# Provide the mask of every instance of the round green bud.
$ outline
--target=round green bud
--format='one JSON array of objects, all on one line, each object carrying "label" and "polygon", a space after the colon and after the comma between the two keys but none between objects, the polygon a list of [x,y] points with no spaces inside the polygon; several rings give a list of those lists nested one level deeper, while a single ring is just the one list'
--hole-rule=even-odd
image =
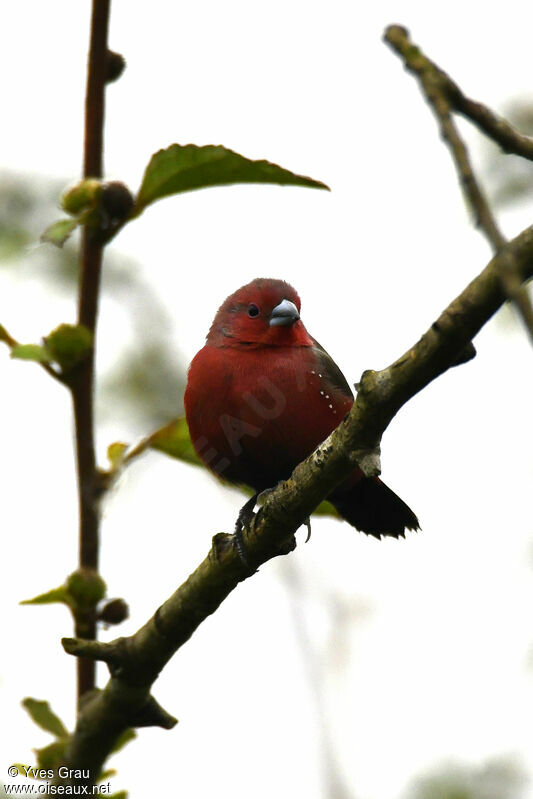
[{"label": "round green bud", "polygon": [[104,598],[106,591],[106,584],[102,577],[95,571],[91,569],[79,569],[68,576],[66,583],[67,587],[69,593],[78,605],[89,606],[95,605]]},{"label": "round green bud", "polygon": [[102,193],[102,182],[93,178],[88,178],[79,182],[64,194],[61,201],[61,206],[63,210],[71,215],[75,216],[88,209],[96,208],[99,204]]}]

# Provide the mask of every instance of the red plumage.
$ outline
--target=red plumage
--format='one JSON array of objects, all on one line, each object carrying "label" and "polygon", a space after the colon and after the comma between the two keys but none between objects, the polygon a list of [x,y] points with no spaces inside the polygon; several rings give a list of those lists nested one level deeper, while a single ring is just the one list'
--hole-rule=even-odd
[{"label": "red plumage", "polygon": [[[337,426],[353,405],[353,395],[342,373],[328,354],[308,333],[299,317],[300,300],[295,290],[286,282],[272,279],[256,279],[227,298],[216,314],[204,346],[191,362],[185,396],[185,409],[192,441],[198,455],[208,468],[227,481],[247,485],[260,492],[289,477],[296,465],[307,457]],[[366,478],[358,468],[328,497],[344,519],[363,532],[376,536],[402,536],[406,529],[419,529],[418,520],[408,506],[378,478]]]}]

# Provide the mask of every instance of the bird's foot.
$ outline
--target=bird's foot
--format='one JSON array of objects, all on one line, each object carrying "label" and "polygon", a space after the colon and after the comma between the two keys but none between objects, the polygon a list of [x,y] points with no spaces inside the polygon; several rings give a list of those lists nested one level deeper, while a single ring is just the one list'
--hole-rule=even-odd
[{"label": "bird's foot", "polygon": [[244,504],[240,510],[236,521],[233,538],[234,545],[241,561],[246,567],[250,566],[246,553],[243,535],[243,530],[251,524],[254,518],[254,509],[259,495],[256,493]]},{"label": "bird's foot", "polygon": [[259,506],[263,506],[268,498],[284,481],[279,481],[274,487],[265,489],[257,495],[257,503]]},{"label": "bird's foot", "polygon": [[[239,512],[236,522],[233,537],[233,544],[243,565],[250,569],[250,564],[247,555],[243,535],[243,530],[248,527],[253,533],[254,529],[255,516],[254,511],[256,504],[263,506],[268,497],[277,487],[266,489],[259,493],[254,494],[242,507]],[[287,554],[296,547],[296,539],[292,536],[280,549],[279,554]],[[307,531],[306,543],[310,540],[311,534],[311,521],[309,516],[304,521]]]},{"label": "bird's foot", "polygon": [[[262,507],[268,498],[277,488],[284,481],[279,481],[275,487],[263,490],[257,497],[257,504]],[[307,535],[305,541],[306,544],[310,539],[311,537],[311,521],[309,516],[303,522],[307,530]]]}]

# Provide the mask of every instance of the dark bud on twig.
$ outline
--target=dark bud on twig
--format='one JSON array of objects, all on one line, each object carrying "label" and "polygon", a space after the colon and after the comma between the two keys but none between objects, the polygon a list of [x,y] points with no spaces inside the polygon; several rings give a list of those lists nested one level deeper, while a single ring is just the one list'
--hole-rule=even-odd
[{"label": "dark bud on twig", "polygon": [[129,616],[129,608],[126,602],[122,598],[117,598],[106,601],[101,608],[98,609],[97,620],[107,625],[116,625],[126,620]]},{"label": "dark bud on twig", "polygon": [[120,78],[126,66],[126,61],[122,55],[113,51],[109,50],[107,52],[107,61],[106,82],[109,83],[113,82]]},{"label": "dark bud on twig", "polygon": [[102,188],[101,207],[113,227],[125,220],[132,210],[134,203],[134,199],[128,188],[122,183],[118,181],[112,181],[103,184]]}]

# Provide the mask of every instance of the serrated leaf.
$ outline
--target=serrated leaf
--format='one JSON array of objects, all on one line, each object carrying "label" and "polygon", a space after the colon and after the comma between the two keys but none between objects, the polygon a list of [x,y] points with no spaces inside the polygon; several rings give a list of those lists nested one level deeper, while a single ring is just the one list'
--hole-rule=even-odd
[{"label": "serrated leaf", "polygon": [[80,220],[76,218],[69,219],[65,218],[57,221],[49,226],[41,235],[40,240],[43,243],[50,243],[57,247],[61,248],[79,224]]},{"label": "serrated leaf", "polygon": [[111,750],[111,753],[116,753],[121,750],[131,741],[137,737],[137,732],[132,728],[130,728],[121,733]]},{"label": "serrated leaf", "polygon": [[17,359],[34,361],[38,362],[49,363],[52,359],[50,352],[44,346],[35,344],[18,344],[11,348],[11,357]]},{"label": "serrated leaf", "polygon": [[150,438],[150,447],[166,454],[174,458],[196,465],[202,465],[195,451],[190,438],[187,422],[185,417],[181,417],[176,419],[164,427],[156,431]]},{"label": "serrated leaf", "polygon": [[70,370],[84,358],[92,347],[93,339],[92,333],[83,325],[61,324],[50,333],[44,340],[46,349],[49,353],[54,361],[58,363],[64,371]]},{"label": "serrated leaf", "polygon": [[112,469],[116,469],[120,464],[126,451],[128,448],[128,444],[121,442],[113,442],[108,446],[107,451],[107,457]]},{"label": "serrated leaf", "polygon": [[133,216],[139,215],[150,204],[166,196],[203,188],[240,183],[261,183],[309,187],[329,190],[325,184],[302,175],[298,175],[266,160],[251,160],[222,146],[209,145],[205,146],[173,144],[169,147],[154,154],[147,167],[137,196]]},{"label": "serrated leaf", "polygon": [[40,727],[53,735],[57,738],[68,738],[68,732],[63,723],[56,714],[52,711],[48,702],[31,698],[25,698],[22,702],[23,706],[29,714],[34,722]]},{"label": "serrated leaf", "polygon": [[70,604],[70,595],[66,584],[59,587],[52,589],[33,598],[21,601],[19,604],[24,605],[36,605],[56,603]]}]

